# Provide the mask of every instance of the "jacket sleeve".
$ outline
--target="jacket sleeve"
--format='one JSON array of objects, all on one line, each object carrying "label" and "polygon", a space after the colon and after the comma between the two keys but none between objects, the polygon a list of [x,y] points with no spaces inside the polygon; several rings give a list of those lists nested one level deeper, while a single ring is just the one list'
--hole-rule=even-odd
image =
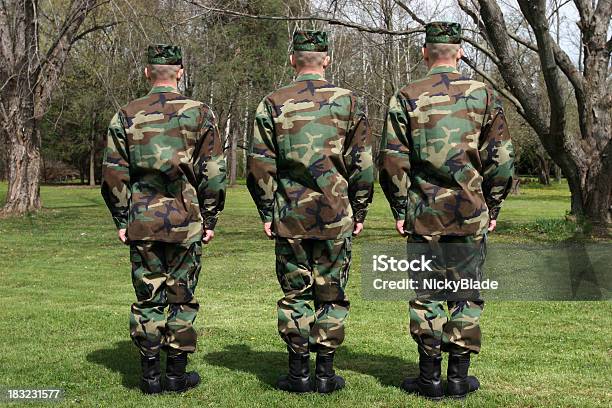
[{"label": "jacket sleeve", "polygon": [[398,93],[391,98],[389,104],[381,140],[380,152],[378,157],[379,175],[379,182],[390,205],[395,220],[403,220],[406,216],[408,189],[410,185],[409,174],[410,170],[409,151],[409,121],[403,101],[403,97]]},{"label": "jacket sleeve", "polygon": [[102,180],[101,192],[105,202],[111,214],[117,229],[127,229],[128,221],[129,205],[131,194],[129,163],[129,158],[126,133],[123,123],[123,115],[120,110],[112,119],[108,128],[102,168],[103,175]]},{"label": "jacket sleeve", "polygon": [[199,139],[194,152],[194,171],[196,178],[198,200],[205,230],[214,230],[219,214],[224,209],[226,189],[226,163],[220,134],[214,113],[208,108],[203,105],[201,115],[202,120],[201,125]]},{"label": "jacket sleeve", "polygon": [[248,146],[247,169],[247,186],[252,197],[257,207],[260,216],[263,222],[272,222],[274,209],[274,195],[277,189],[276,174],[276,154],[277,149],[274,140],[274,126],[271,108],[265,99],[259,105],[256,112],[253,130]]},{"label": "jacket sleeve", "polygon": [[494,90],[488,89],[488,104],[486,121],[481,133],[479,151],[482,166],[483,186],[483,192],[489,211],[491,220],[497,219],[502,203],[511,189],[514,170],[514,150],[501,101]]},{"label": "jacket sleeve", "polygon": [[350,204],[352,208],[354,221],[358,223],[364,222],[367,214],[368,207],[372,200],[373,193],[374,169],[372,155],[372,134],[361,101],[353,97],[353,112],[347,139],[344,151],[344,160],[348,174],[348,191]]}]

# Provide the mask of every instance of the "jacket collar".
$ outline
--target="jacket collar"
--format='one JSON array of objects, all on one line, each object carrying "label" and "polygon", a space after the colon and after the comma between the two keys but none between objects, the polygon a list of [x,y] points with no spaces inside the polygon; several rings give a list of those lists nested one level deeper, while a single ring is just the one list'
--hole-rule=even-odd
[{"label": "jacket collar", "polygon": [[430,69],[427,75],[428,76],[434,75],[434,74],[455,73],[459,73],[459,72],[456,68],[451,66],[441,65],[442,66],[437,66]]},{"label": "jacket collar", "polygon": [[295,79],[296,83],[297,81],[316,80],[325,80],[324,76],[317,74],[302,74],[304,75],[300,75]]},{"label": "jacket collar", "polygon": [[178,89],[175,88],[171,86],[154,86],[149,92],[149,94],[160,93],[166,92],[179,93]]}]

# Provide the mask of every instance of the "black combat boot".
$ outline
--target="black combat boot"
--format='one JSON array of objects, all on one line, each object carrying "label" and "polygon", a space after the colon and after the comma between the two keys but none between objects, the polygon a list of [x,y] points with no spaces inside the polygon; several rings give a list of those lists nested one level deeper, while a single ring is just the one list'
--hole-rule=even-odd
[{"label": "black combat boot", "polygon": [[282,375],[277,382],[277,388],[284,391],[298,393],[313,392],[310,380],[309,353],[295,353],[292,349],[288,347],[288,354],[289,352],[288,362],[289,370],[287,375]]},{"label": "black combat boot", "polygon": [[406,393],[417,394],[432,400],[439,400],[443,398],[444,392],[440,378],[441,374],[441,369],[442,355],[430,356],[419,348],[419,377],[407,378],[402,382],[401,387]]},{"label": "black combat boot", "polygon": [[157,394],[162,392],[161,381],[160,358],[159,353],[153,356],[149,355],[145,355],[141,353],[141,361],[142,375],[140,387],[141,391],[146,394]]},{"label": "black combat boot", "polygon": [[186,372],[188,354],[185,352],[175,353],[177,352],[169,352],[167,356],[167,361],[165,379],[165,391],[174,392],[184,392],[197,386],[200,382],[200,375],[196,372]]},{"label": "black combat boot", "polygon": [[447,374],[447,390],[446,395],[455,398],[464,398],[469,393],[478,390],[480,386],[478,379],[474,376],[468,376],[468,371],[470,363],[470,353],[460,354],[450,353],[449,358]]},{"label": "black combat boot", "polygon": [[344,378],[336,374],[333,368],[334,352],[322,353],[321,352],[317,353],[316,362],[316,371],[315,375],[316,389],[317,392],[327,394],[341,389],[345,387],[345,382]]}]

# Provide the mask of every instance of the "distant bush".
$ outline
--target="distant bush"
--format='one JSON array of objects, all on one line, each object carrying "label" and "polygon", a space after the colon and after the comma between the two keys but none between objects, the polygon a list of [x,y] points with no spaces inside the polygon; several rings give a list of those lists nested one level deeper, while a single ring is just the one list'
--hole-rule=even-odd
[{"label": "distant bush", "polygon": [[63,182],[77,179],[81,176],[78,170],[72,166],[61,161],[51,160],[44,160],[42,171],[42,177],[44,182]]}]

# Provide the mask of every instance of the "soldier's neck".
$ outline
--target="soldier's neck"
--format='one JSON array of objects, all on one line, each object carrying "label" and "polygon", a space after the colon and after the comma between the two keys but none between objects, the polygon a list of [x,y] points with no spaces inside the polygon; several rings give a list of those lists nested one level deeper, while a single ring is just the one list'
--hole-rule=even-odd
[{"label": "soldier's neck", "polygon": [[449,60],[445,61],[439,60],[441,61],[436,61],[432,63],[429,67],[429,69],[436,68],[434,67],[439,67],[443,66],[450,67],[457,69],[457,62],[455,61]]},{"label": "soldier's neck", "polygon": [[176,81],[156,81],[151,84],[152,87],[171,87],[175,89],[176,90],[178,90],[178,85]]},{"label": "soldier's neck", "polygon": [[296,76],[308,75],[309,74],[319,75],[323,77],[325,77],[325,69],[321,68],[321,69],[308,68],[304,68],[296,71]]}]

